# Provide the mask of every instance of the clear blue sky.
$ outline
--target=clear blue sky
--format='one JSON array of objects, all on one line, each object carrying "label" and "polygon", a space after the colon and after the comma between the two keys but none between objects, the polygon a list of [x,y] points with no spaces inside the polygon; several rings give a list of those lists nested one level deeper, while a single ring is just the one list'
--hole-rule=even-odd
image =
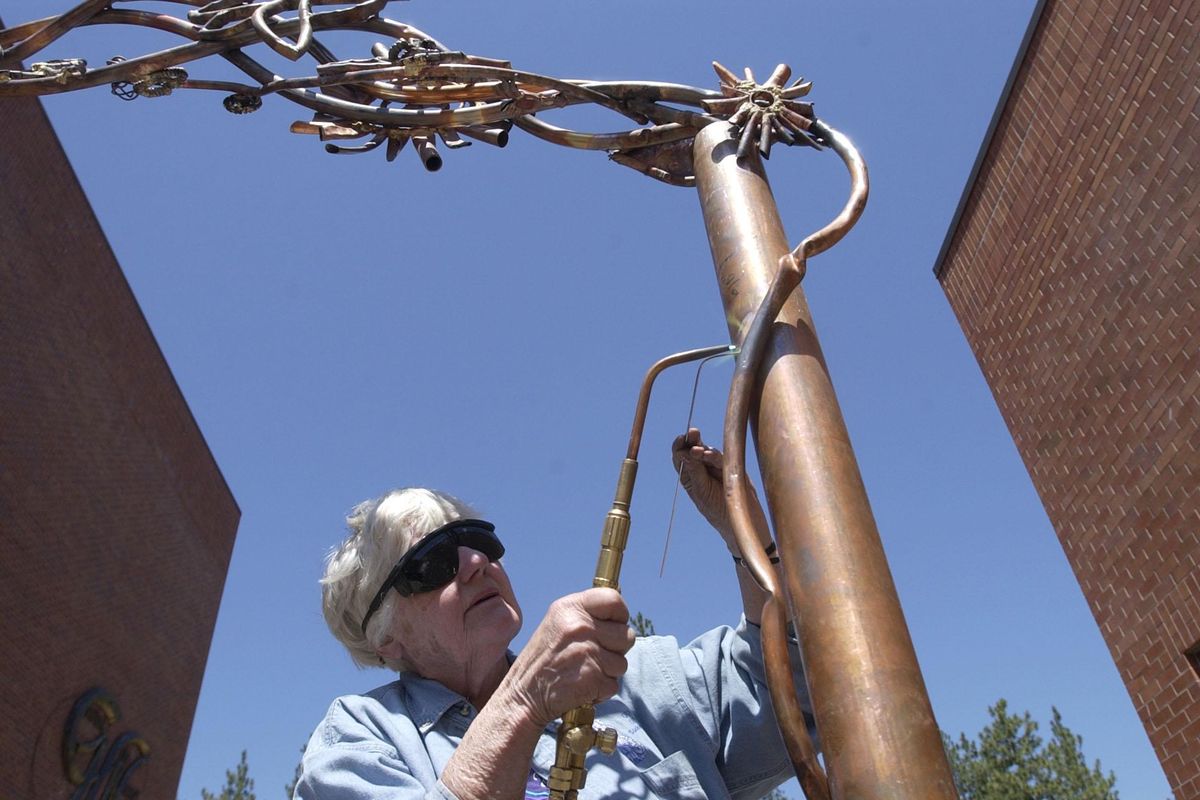
[{"label": "clear blue sky", "polygon": [[[356,670],[323,627],[316,581],[351,504],[397,485],[427,484],[463,495],[496,522],[510,550],[507,562],[528,618],[519,645],[554,597],[588,586],[641,375],[652,361],[669,352],[723,342],[727,336],[694,192],[657,184],[594,153],[559,149],[514,131],[510,147],[448,151],[441,173],[425,174],[409,150],[393,165],[376,154],[330,157],[316,140],[286,130],[308,113],[276,97],[248,118],[226,114],[217,94],[195,92],[125,103],[98,89],[44,101],[66,150],[243,514],[180,786],[180,798],[196,799],[247,748],[260,799],[281,797],[301,746],[333,697],[383,684],[385,672]],[[813,80],[817,113],[855,139],[870,165],[874,190],[862,223],[840,246],[810,263],[808,293],[940,724],[949,732],[977,732],[998,697],[1046,722],[1053,704],[1084,739],[1085,752],[1118,773],[1122,798],[1162,800],[1169,792],[1161,770],[970,350],[930,270],[1035,3],[868,3],[654,2],[488,4],[415,0],[388,10],[456,48],[559,77],[647,79],[714,86],[711,59],[766,75],[781,60]],[[689,508],[679,513],[665,578],[656,575],[674,483],[666,448],[685,421],[692,373],[678,370],[660,381],[647,429],[623,583],[629,605],[683,639],[736,617],[738,603],[731,566],[719,540]],[[792,241],[821,225],[843,200],[847,182],[835,155],[777,149],[768,169]],[[50,56],[131,56],[174,42],[139,31],[88,30],[59,42]],[[716,438],[730,369],[717,366],[702,385],[698,421]],[[3,0],[0,11],[11,24],[68,7],[62,0]],[[603,131],[624,128],[624,119],[595,112],[544,114],[548,121]],[[329,39],[342,57],[365,57],[372,38]],[[192,64],[192,77],[232,76],[224,63]]]}]

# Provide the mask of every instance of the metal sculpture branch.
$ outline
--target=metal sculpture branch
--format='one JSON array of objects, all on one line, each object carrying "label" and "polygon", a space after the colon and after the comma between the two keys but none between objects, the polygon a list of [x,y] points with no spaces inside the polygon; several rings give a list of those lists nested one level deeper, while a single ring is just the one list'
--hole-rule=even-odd
[{"label": "metal sculpture branch", "polygon": [[[694,185],[690,142],[699,130],[717,120],[729,120],[739,132],[739,156],[755,148],[768,157],[773,143],[821,147],[827,140],[810,104],[802,99],[812,86],[801,79],[788,85],[790,69],[782,64],[761,84],[747,67],[742,78],[715,62],[719,91],[661,82],[564,80],[517,69],[509,62],[455,51],[413,26],[379,16],[390,0],[366,0],[356,3],[333,0],[212,0],[166,0],[190,8],[185,18],[122,6],[137,5],[116,0],[85,0],[69,12],[0,30],[0,97],[46,95],[105,85],[120,99],[156,98],[187,89],[223,92],[224,109],[239,115],[259,110],[265,96],[278,95],[314,112],[311,118],[292,123],[291,132],[318,135],[328,153],[355,154],[382,148],[390,162],[410,143],[427,171],[442,167],[441,147],[454,150],[477,141],[504,148],[512,126],[559,146],[606,151],[611,159],[661,181],[682,186]],[[93,68],[79,58],[38,61],[25,68],[20,65],[75,28],[95,25],[126,25],[150,28],[180,36],[186,44],[133,58],[111,57],[105,65]],[[585,103],[600,105],[634,122],[637,126],[611,133],[593,133],[564,129],[539,119],[539,113]],[[359,58],[341,59],[317,39],[318,32],[354,31],[381,36]],[[306,56],[315,61],[315,75],[281,77],[246,51],[259,44],[294,62]],[[251,79],[245,83],[192,77],[192,64],[213,54],[222,57]]]}]

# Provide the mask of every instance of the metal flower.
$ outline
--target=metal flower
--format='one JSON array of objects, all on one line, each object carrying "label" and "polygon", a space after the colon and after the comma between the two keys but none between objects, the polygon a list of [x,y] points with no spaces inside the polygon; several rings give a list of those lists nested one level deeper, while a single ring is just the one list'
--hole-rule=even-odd
[{"label": "metal flower", "polygon": [[799,78],[790,86],[786,86],[792,70],[785,64],[778,65],[765,83],[758,84],[750,68],[744,68],[744,79],[740,79],[731,71],[714,60],[713,66],[720,80],[723,98],[703,101],[702,106],[710,113],[724,117],[740,132],[737,154],[739,159],[747,157],[756,145],[764,157],[769,157],[773,140],[789,145],[821,146],[809,131],[816,118],[811,103],[798,100],[809,93],[812,84]]}]

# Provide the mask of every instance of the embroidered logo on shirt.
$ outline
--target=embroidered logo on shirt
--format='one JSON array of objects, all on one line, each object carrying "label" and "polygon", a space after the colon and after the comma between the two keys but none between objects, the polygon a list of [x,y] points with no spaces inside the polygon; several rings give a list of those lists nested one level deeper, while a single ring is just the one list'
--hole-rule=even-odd
[{"label": "embroidered logo on shirt", "polygon": [[525,796],[526,800],[547,800],[549,797],[549,789],[545,783],[537,773],[531,770],[527,783],[525,791]]},{"label": "embroidered logo on shirt", "polygon": [[634,741],[624,738],[618,743],[618,749],[628,758],[635,763],[640,764],[646,756],[646,748]]}]

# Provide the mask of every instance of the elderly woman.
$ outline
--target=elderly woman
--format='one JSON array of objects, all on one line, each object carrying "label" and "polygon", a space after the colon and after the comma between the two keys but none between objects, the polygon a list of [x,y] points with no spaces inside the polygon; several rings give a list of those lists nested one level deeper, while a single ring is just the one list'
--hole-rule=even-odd
[{"label": "elderly woman", "polygon": [[350,536],[330,557],[323,583],[324,614],[331,630],[360,666],[383,666],[398,671],[398,679],[364,695],[336,699],[307,745],[295,796],[304,800],[546,798],[546,778],[554,762],[556,721],[567,709],[596,702],[597,724],[618,730],[618,753],[589,756],[584,798],[751,798],[761,796],[792,774],[767,694],[758,628],[764,596],[743,566],[725,512],[720,480],[721,453],[705,446],[694,428],[674,442],[673,459],[688,493],[731,550],[741,588],[745,617],[737,629],[717,628],[681,649],[671,637],[635,638],[622,597],[611,589],[592,589],[555,600],[518,657],[507,649],[522,625],[522,613],[500,558],[505,550],[493,526],[456,498],[426,489],[400,489],[357,506],[348,519]]}]

